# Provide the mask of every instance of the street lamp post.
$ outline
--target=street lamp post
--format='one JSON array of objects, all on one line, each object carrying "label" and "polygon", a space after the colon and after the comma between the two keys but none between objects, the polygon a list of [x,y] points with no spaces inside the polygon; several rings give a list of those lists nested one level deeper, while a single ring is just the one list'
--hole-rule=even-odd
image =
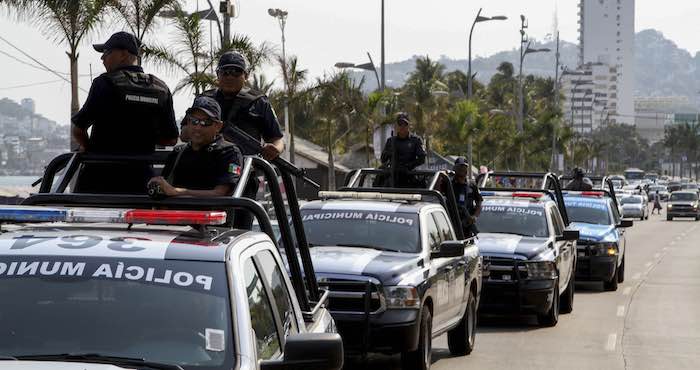
[{"label": "street lamp post", "polygon": [[472,62],[472,37],[473,33],[476,23],[489,21],[496,20],[505,20],[508,18],[505,16],[497,16],[491,17],[481,16],[482,8],[480,8],[474,21],[472,24],[469,35],[468,56],[468,75],[467,98],[470,99],[473,93],[473,85]]},{"label": "street lamp post", "polygon": [[269,15],[277,19],[281,30],[282,52],[282,62],[284,89],[284,121],[285,131],[288,135],[289,151],[289,160],[293,165],[295,162],[294,132],[293,127],[290,127],[289,114],[289,80],[286,53],[286,42],[285,31],[288,12],[281,9],[271,8],[267,10]]},{"label": "street lamp post", "polygon": [[344,69],[349,68],[356,69],[360,69],[374,72],[375,77],[377,81],[378,87],[380,91],[382,90],[381,81],[377,70],[374,64],[370,53],[368,51],[367,54],[370,63],[358,64],[346,62],[339,62],[334,65],[337,68]]}]

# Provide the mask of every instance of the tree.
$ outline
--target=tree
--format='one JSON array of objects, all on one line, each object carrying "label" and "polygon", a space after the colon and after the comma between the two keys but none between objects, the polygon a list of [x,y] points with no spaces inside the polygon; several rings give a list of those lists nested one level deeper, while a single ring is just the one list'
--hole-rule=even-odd
[{"label": "tree", "polygon": [[275,80],[268,81],[264,74],[260,73],[261,74],[254,74],[251,83],[251,88],[264,94],[268,96],[272,94],[274,84]]},{"label": "tree", "polygon": [[69,59],[70,67],[71,93],[71,115],[75,114],[79,110],[78,81],[78,47],[85,38],[101,24],[109,0],[5,0],[0,4],[5,6],[21,20],[29,22],[40,27],[45,35],[56,41],[67,44],[69,49],[66,53]]},{"label": "tree", "polygon": [[[157,15],[162,11],[181,4],[181,0],[108,0],[108,6],[114,9],[130,30],[135,35],[143,42],[145,42],[145,37],[152,29],[156,25]],[[140,66],[142,60],[140,55],[138,61]]]}]

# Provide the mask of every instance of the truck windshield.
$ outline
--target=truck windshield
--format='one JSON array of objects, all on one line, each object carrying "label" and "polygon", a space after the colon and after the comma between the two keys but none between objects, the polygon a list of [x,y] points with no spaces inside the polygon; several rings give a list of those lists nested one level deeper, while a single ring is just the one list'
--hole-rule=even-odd
[{"label": "truck windshield", "polygon": [[670,201],[693,201],[698,200],[698,195],[693,193],[672,193],[671,196]]},{"label": "truck windshield", "polygon": [[410,213],[368,211],[345,210],[301,210],[306,234],[309,243],[316,246],[333,246],[340,245],[372,248],[376,249],[409,253],[416,253],[420,252],[418,215]]},{"label": "truck windshield", "polygon": [[123,260],[75,258],[67,259],[28,257],[0,257],[0,296],[6,297],[0,301],[0,355],[13,357],[73,353],[95,353],[106,356],[141,358],[153,362],[176,364],[187,370],[199,370],[232,369],[234,359],[226,274],[224,263],[129,259]]},{"label": "truck windshield", "polygon": [[503,233],[534,237],[549,237],[549,230],[543,206],[517,206],[505,204],[491,204],[487,202],[482,207],[481,215],[477,220],[477,228],[479,232],[490,233]]},{"label": "truck windshield", "polygon": [[565,203],[568,216],[571,222],[576,222],[603,225],[610,225],[613,223],[607,207],[604,203],[585,200],[576,200],[566,199]]}]

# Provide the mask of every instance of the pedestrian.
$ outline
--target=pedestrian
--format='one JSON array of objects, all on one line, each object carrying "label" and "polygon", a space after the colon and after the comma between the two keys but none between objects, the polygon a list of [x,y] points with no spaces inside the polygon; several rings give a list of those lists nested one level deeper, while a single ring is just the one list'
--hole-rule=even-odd
[{"label": "pedestrian", "polygon": [[[116,32],[103,44],[93,45],[94,49],[102,54],[101,60],[107,71],[94,79],[87,98],[81,109],[72,118],[72,137],[79,146],[78,151],[93,154],[103,154],[128,156],[153,154],[157,145],[173,145],[177,142],[178,132],[174,114],[172,95],[166,84],[155,76],[148,74],[137,64],[141,43],[134,35],[126,32]],[[147,181],[152,175],[152,166],[147,163],[129,163],[125,159],[125,163],[109,164],[85,163],[79,175],[74,191],[85,193],[110,193],[145,194]]]},{"label": "pedestrian", "polygon": [[454,170],[455,174],[452,181],[452,186],[455,196],[465,237],[469,237],[476,236],[478,232],[476,225],[476,220],[480,215],[483,199],[475,182],[467,176],[469,163],[462,157],[458,157],[455,161],[454,166]]},{"label": "pedestrian", "polygon": [[654,211],[657,211],[657,214],[660,214],[662,207],[660,201],[660,195],[658,189],[653,195],[653,205],[652,214],[654,214]]},{"label": "pedestrian", "polygon": [[374,185],[378,186],[404,188],[411,187],[421,187],[422,183],[415,176],[408,173],[424,163],[426,158],[426,153],[424,149],[422,140],[417,136],[410,132],[410,122],[408,114],[401,112],[396,115],[395,134],[387,140],[381,155],[382,169],[387,170],[388,173],[377,177]]},{"label": "pedestrian", "polygon": [[572,174],[573,179],[565,188],[565,190],[582,191],[589,191],[593,189],[592,184],[589,178],[587,182],[586,180],[584,171],[580,168],[577,167],[573,169]]},{"label": "pedestrian", "polygon": [[195,99],[191,108],[187,110],[185,118],[183,122],[189,131],[189,139],[187,143],[177,146],[169,156],[161,176],[152,178],[149,182],[149,186],[157,186],[162,194],[168,196],[231,196],[239,180],[242,162],[242,154],[236,145],[226,141],[220,133],[223,127],[220,105],[213,99],[208,97],[200,96]]}]

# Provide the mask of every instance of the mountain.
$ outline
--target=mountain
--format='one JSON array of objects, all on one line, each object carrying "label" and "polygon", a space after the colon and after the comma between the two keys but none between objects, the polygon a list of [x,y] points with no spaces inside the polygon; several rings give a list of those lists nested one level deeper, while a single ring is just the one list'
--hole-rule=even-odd
[{"label": "mountain", "polygon": [[[700,86],[700,52],[693,56],[687,51],[678,47],[673,41],[665,38],[661,32],[651,29],[637,33],[635,39],[636,54],[635,59],[636,88],[635,95],[642,96],[686,96],[695,102]],[[472,70],[477,73],[476,79],[485,83],[494,75],[499,64],[504,61],[512,62],[517,70],[519,62],[519,49],[500,52],[485,58],[475,58],[472,63]],[[555,70],[555,57],[553,52],[530,54],[526,57],[523,69],[524,73],[553,77]],[[408,60],[387,64],[387,85],[391,87],[401,86],[413,70],[418,55]],[[570,69],[575,69],[578,63],[578,44],[562,41],[560,45],[560,63]],[[468,64],[467,59],[453,59],[443,56],[437,60],[446,66],[446,72],[459,69],[466,73]],[[365,87],[368,91],[376,88],[376,80],[372,72],[353,72],[356,78],[365,78]],[[534,41],[532,48],[548,48],[555,51],[556,46],[553,41],[543,42]]]}]

